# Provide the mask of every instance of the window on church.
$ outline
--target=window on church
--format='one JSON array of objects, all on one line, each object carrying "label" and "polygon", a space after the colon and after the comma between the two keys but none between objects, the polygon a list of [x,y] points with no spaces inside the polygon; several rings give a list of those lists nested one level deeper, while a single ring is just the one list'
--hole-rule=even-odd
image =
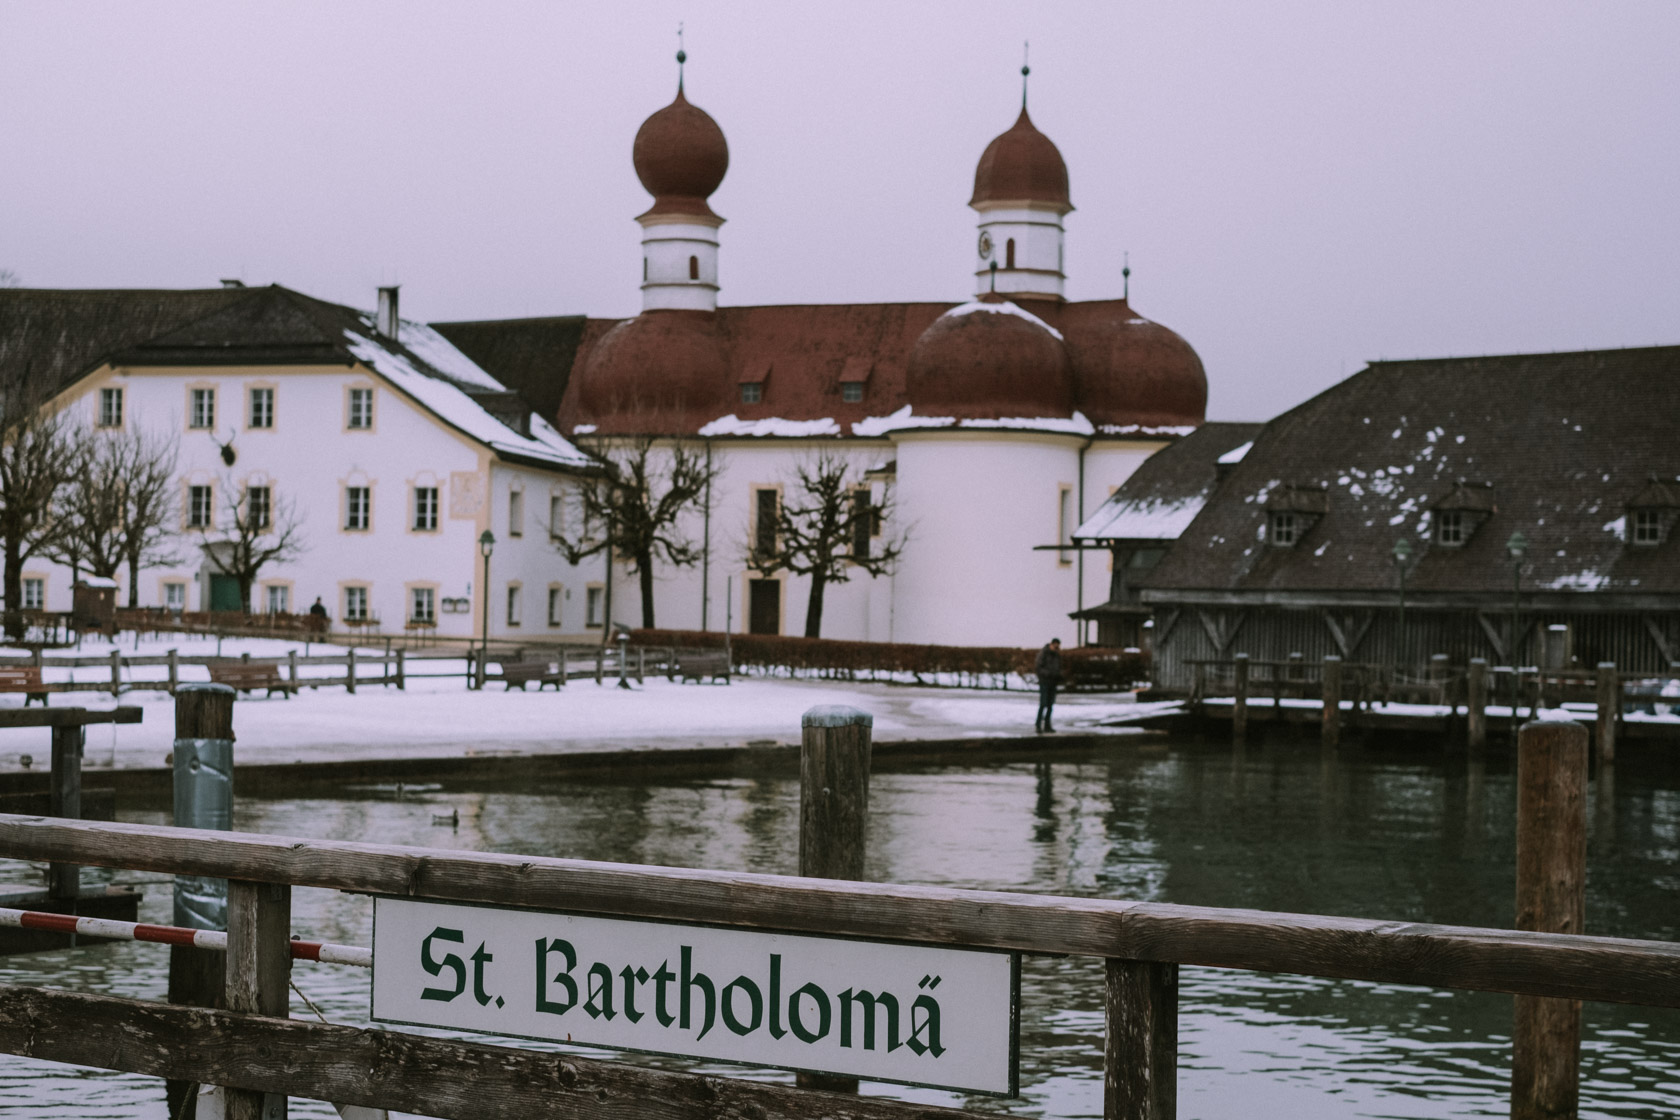
[{"label": "window on church", "polygon": [[689,280],[699,280],[699,267],[697,255],[689,257]]},{"label": "window on church", "polygon": [[1292,547],[1298,542],[1302,529],[1301,520],[1293,511],[1273,511],[1270,515],[1270,544],[1279,547]]},{"label": "window on church", "polygon": [[1659,509],[1638,509],[1633,512],[1632,542],[1637,545],[1655,545],[1662,543],[1662,519]]},{"label": "window on church", "polygon": [[1005,268],[1010,269],[1015,269],[1015,240],[1011,238],[1006,241],[1006,259]]}]

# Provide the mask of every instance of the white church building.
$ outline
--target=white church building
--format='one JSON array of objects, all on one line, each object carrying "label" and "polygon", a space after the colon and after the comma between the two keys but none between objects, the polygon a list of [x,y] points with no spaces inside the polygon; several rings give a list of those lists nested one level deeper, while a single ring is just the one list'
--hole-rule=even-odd
[{"label": "white church building", "polygon": [[[1108,599],[1109,563],[1073,548],[1072,532],[1151,454],[1204,421],[1207,382],[1200,359],[1182,337],[1134,312],[1125,298],[1072,303],[1065,299],[1064,219],[1072,209],[1066,163],[1025,111],[981,155],[969,204],[978,214],[970,301],[839,305],[720,306],[720,218],[707,201],[728,170],[728,145],[715,120],[688,101],[680,80],[676,99],[644,122],[632,145],[635,171],[654,202],[642,215],[641,314],[623,321],[574,317],[434,324],[440,332],[501,381],[522,392],[576,442],[645,440],[703,446],[720,471],[710,507],[685,526],[704,554],[695,567],[657,569],[656,620],[660,627],[803,634],[810,579],[754,569],[752,540],[766,508],[786,496],[797,466],[820,452],[844,456],[896,514],[880,532],[906,544],[892,573],[828,586],[822,637],[920,643],[1038,646],[1052,636],[1076,637],[1069,614]],[[614,596],[615,622],[641,625],[636,596]]]}]

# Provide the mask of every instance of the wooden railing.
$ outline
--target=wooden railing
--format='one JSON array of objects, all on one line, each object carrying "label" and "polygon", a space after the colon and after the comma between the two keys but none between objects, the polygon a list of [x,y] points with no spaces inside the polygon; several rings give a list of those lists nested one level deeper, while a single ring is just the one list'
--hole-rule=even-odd
[{"label": "wooden railing", "polygon": [[[259,943],[283,946],[289,935],[289,889],[299,886],[381,895],[1096,958],[1106,960],[1105,1116],[1164,1120],[1174,1114],[1178,966],[1196,965],[1577,1000],[1680,1007],[1680,944],[1140,902],[887,885],[113,824],[0,815],[0,857],[230,879],[229,969],[260,969]],[[669,1120],[707,1120],[730,1115],[908,1120],[980,1114],[375,1030],[283,1019],[285,1000],[263,1014],[260,976],[242,1010],[218,1012],[113,997],[14,987],[0,988],[0,1051],[71,1064],[471,1120],[645,1116],[651,1100]]]}]

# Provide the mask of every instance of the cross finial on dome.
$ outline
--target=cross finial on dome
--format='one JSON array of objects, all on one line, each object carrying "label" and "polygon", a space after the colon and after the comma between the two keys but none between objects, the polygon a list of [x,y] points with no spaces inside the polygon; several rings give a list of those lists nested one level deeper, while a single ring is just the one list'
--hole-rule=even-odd
[{"label": "cross finial on dome", "polygon": [[1024,41],[1023,48],[1023,64],[1021,68],[1021,73],[1023,81],[1022,92],[1023,111],[1027,106],[1028,80],[1030,73],[1028,61],[1030,42]]},{"label": "cross finial on dome", "polygon": [[683,90],[684,65],[686,61],[686,52],[684,48],[684,30],[683,23],[679,22],[678,33],[679,47],[676,57],[679,67],[679,92]]},{"label": "cross finial on dome", "polygon": [[1123,283],[1123,291],[1122,300],[1129,300],[1129,278],[1131,274],[1131,270],[1129,266],[1129,251],[1123,252],[1123,267],[1122,271]]}]

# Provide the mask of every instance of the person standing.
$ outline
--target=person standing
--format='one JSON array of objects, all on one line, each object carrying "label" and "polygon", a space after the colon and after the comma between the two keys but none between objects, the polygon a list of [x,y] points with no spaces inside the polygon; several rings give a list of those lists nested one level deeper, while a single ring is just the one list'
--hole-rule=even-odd
[{"label": "person standing", "polygon": [[1038,652],[1035,664],[1039,687],[1039,706],[1035,726],[1039,733],[1050,733],[1054,731],[1051,720],[1057,690],[1063,675],[1060,638],[1054,638]]}]

